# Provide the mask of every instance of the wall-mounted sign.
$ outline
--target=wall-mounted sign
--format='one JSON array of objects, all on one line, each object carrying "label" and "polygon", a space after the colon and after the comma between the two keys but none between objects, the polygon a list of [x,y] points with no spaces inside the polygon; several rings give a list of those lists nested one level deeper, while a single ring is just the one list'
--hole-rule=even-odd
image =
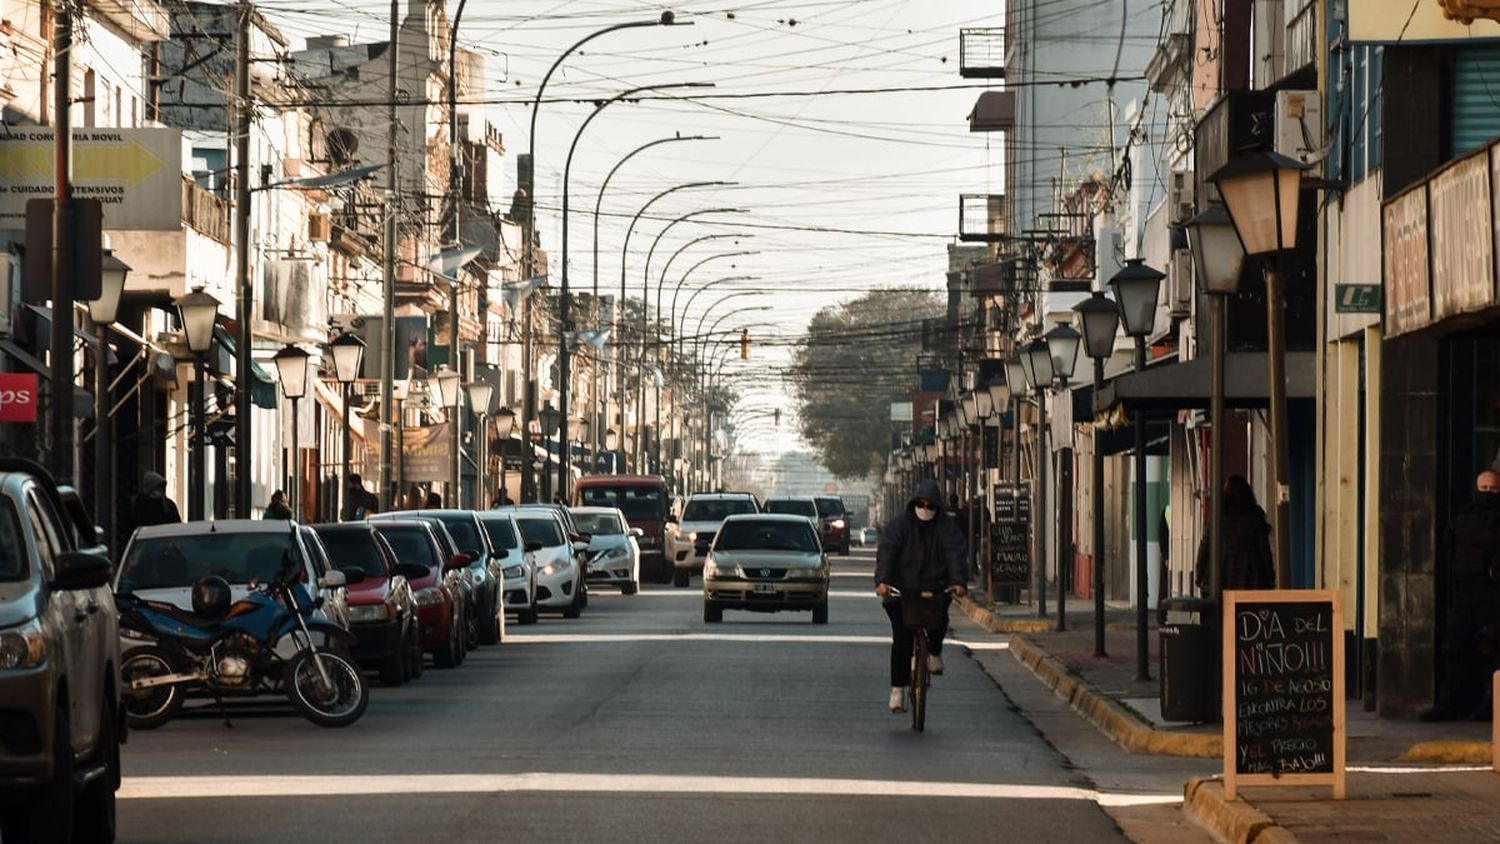
[{"label": "wall-mounted sign", "polygon": [[1431,244],[1433,320],[1485,309],[1495,303],[1495,291],[1490,190],[1491,171],[1489,151],[1484,151],[1456,163],[1429,181],[1429,235]]},{"label": "wall-mounted sign", "polygon": [[38,376],[34,373],[0,373],[0,422],[36,423],[38,416]]},{"label": "wall-mounted sign", "polygon": [[1383,275],[1386,298],[1384,305],[1385,336],[1392,337],[1424,327],[1431,322],[1431,276],[1429,255],[1427,187],[1423,183],[1387,203],[1382,210],[1384,245]]},{"label": "wall-mounted sign", "polygon": [[[166,128],[113,128],[105,129],[75,129],[72,165],[75,197],[98,199],[102,204],[105,230],[174,230],[182,227],[181,130]],[[20,229],[27,199],[54,196],[54,133],[51,127],[9,126],[0,137],[0,223],[10,223],[9,228]]]},{"label": "wall-mounted sign", "polygon": [[1342,314],[1381,314],[1381,287],[1377,284],[1335,284],[1335,312]]}]

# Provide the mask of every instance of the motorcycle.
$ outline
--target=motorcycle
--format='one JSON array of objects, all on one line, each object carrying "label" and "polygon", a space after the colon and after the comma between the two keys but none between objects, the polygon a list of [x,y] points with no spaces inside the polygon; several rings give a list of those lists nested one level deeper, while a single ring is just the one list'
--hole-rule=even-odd
[{"label": "motorcycle", "polygon": [[[122,630],[134,631],[156,641],[128,649],[122,657],[121,672],[129,726],[149,730],[168,722],[181,708],[188,688],[203,688],[222,706],[222,697],[283,693],[302,715],[319,726],[340,727],[357,722],[368,705],[368,689],[357,666],[342,654],[318,645],[314,632],[330,643],[350,645],[356,637],[333,622],[310,617],[322,599],[313,600],[295,582],[300,569],[289,554],[276,576],[266,584],[251,583],[251,592],[231,604],[228,582],[214,575],[194,583],[192,613],[166,603],[145,600],[126,590],[115,596]],[[282,658],[278,645],[290,642],[292,657]]]}]

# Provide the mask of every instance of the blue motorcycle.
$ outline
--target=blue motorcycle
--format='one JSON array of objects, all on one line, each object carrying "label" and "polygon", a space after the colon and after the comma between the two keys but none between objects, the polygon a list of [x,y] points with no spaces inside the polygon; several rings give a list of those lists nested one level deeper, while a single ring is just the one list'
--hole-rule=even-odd
[{"label": "blue motorcycle", "polygon": [[121,671],[128,723],[133,727],[150,730],[167,722],[181,709],[186,691],[200,688],[222,704],[222,697],[284,693],[301,714],[318,726],[345,727],[359,719],[368,705],[368,689],[357,666],[342,654],[318,645],[318,640],[348,646],[355,636],[336,624],[310,616],[322,600],[313,600],[295,579],[300,569],[290,557],[269,584],[252,583],[250,593],[233,602],[228,582],[217,576],[204,577],[193,585],[191,613],[168,603],[144,600],[124,587],[116,597],[121,629],[135,631],[153,639],[155,643],[132,647],[122,655]]}]

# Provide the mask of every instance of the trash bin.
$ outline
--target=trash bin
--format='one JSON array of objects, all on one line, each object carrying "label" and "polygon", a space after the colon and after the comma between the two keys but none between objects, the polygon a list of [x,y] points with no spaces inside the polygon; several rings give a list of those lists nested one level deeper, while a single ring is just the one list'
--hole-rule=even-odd
[{"label": "trash bin", "polygon": [[1163,601],[1166,621],[1159,626],[1160,644],[1159,654],[1160,702],[1163,721],[1199,723],[1217,721],[1221,717],[1219,664],[1221,660],[1220,645],[1216,632],[1218,625],[1217,603],[1207,599],[1181,596]]}]

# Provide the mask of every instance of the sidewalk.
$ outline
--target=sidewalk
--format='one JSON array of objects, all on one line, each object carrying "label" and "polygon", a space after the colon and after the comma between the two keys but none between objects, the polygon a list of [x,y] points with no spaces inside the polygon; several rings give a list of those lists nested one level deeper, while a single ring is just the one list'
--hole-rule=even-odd
[{"label": "sidewalk", "polygon": [[[1378,841],[1500,841],[1500,777],[1489,769],[1491,724],[1465,722],[1427,723],[1378,719],[1355,700],[1347,708],[1349,799],[1333,803],[1326,788],[1242,788],[1239,801],[1226,801],[1217,778],[1190,779],[1183,787],[1187,814],[1227,841],[1250,842],[1345,840]],[[1114,606],[1106,610],[1105,658],[1095,658],[1092,604],[1070,605],[1067,631],[1055,631],[1056,618],[1037,619],[1035,607],[999,607],[992,611],[976,602],[962,601],[963,610],[976,622],[995,633],[1010,634],[1009,651],[1038,679],[1117,744],[1135,753],[1215,759],[1222,753],[1222,726],[1164,722],[1160,715],[1156,620],[1152,613],[1149,643],[1151,683],[1136,681],[1136,641],[1134,612]]]}]

